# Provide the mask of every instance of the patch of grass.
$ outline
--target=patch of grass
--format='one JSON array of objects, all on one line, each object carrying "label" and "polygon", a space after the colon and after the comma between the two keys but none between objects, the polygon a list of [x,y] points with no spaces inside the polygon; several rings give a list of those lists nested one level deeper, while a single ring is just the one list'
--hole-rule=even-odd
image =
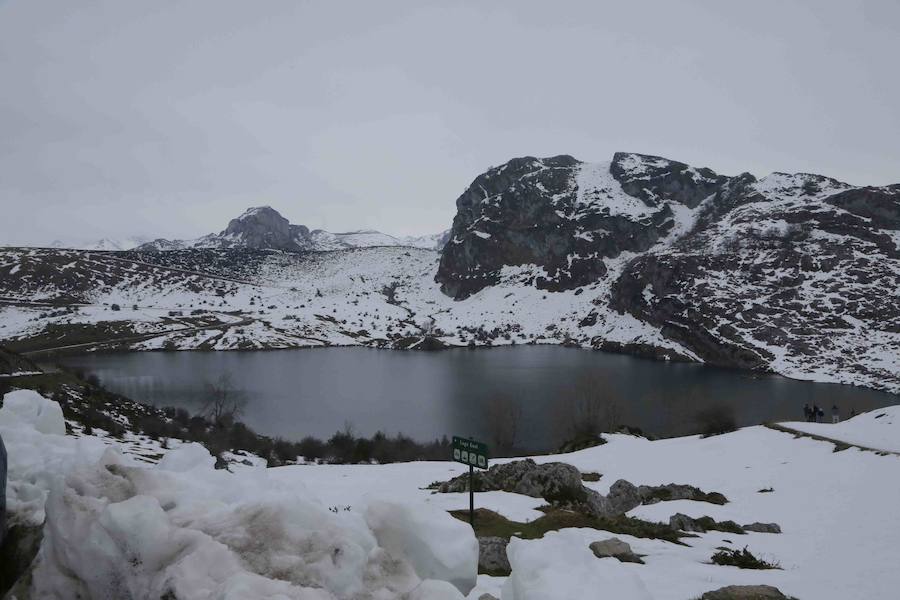
[{"label": "patch of grass", "polygon": [[581,477],[582,481],[587,482],[596,482],[600,480],[602,476],[600,473],[594,472],[583,472]]},{"label": "patch of grass", "polygon": [[[543,507],[544,515],[532,521],[525,523],[510,520],[495,512],[482,508],[475,510],[475,533],[477,537],[490,536],[509,538],[514,536],[524,539],[540,539],[548,532],[568,528],[591,528],[612,533],[624,534],[642,538],[659,539],[683,545],[679,538],[694,537],[675,530],[663,523],[653,523],[625,516],[610,518],[596,518],[577,512],[548,507]],[[461,521],[468,522],[469,514],[467,510],[450,511],[450,514]]]},{"label": "patch of grass", "polygon": [[712,563],[725,566],[734,566],[744,569],[755,569],[759,570],[770,569],[780,569],[781,567],[776,563],[770,563],[756,557],[745,547],[743,550],[733,550],[722,548],[715,554],[711,558]]}]

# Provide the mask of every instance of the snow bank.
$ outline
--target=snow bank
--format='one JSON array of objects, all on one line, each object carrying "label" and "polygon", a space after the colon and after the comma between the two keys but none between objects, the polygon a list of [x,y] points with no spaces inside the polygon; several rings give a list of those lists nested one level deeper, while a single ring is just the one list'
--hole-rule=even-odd
[{"label": "snow bank", "polygon": [[639,576],[633,570],[636,565],[626,565],[613,558],[598,559],[572,530],[547,533],[542,539],[527,541],[514,537],[510,541],[507,550],[512,572],[502,589],[501,600],[585,600],[591,598],[625,600],[653,600]]},{"label": "snow bank", "polygon": [[468,594],[476,584],[479,548],[477,540],[470,526],[454,518],[444,511],[428,505],[399,503],[388,501],[375,501],[368,506],[365,517],[380,545],[393,555],[406,559],[422,579],[438,579],[450,582],[464,594]]},{"label": "snow bank", "polygon": [[836,424],[826,423],[794,422],[782,423],[787,427],[800,431],[874,449],[900,453],[900,405],[895,405],[861,414]]},{"label": "snow bank", "polygon": [[198,443],[193,442],[182,445],[175,449],[165,454],[158,464],[158,468],[162,470],[176,472],[186,472],[195,469],[207,469],[213,467],[216,460],[208,451],[205,447]]},{"label": "snow bank", "polygon": [[[234,473],[214,470],[212,456],[201,446],[186,444],[171,452],[154,468],[138,462],[90,435],[78,439],[62,435],[51,417],[60,407],[38,395],[16,395],[0,419],[0,432],[9,450],[9,507],[13,518],[44,526],[44,537],[30,580],[29,596],[39,598],[157,598],[245,600],[269,599],[288,600],[462,600],[462,594],[446,581],[423,581],[398,547],[392,551],[379,546],[376,537],[361,514],[325,507],[300,482],[281,482],[264,469],[247,469]],[[418,552],[416,566],[430,565],[430,574],[455,576],[454,585],[474,584],[477,544],[469,531],[468,546],[443,512],[399,510],[386,507],[379,520],[391,541],[409,540]],[[456,552],[466,545],[467,577]],[[411,514],[414,519],[403,528],[394,522]],[[449,541],[444,553],[437,548],[438,536]],[[436,525],[419,533],[410,526],[429,526]]]},{"label": "snow bank", "polygon": [[28,425],[40,433],[61,435],[65,435],[65,421],[59,404],[45,398],[33,390],[18,390],[5,394],[3,405],[0,409],[0,424],[9,427]]},{"label": "snow bank", "polygon": [[[79,464],[97,462],[108,447],[98,438],[86,437],[77,439],[58,434],[62,423],[56,418],[62,415],[58,405],[28,390],[5,394],[3,408],[0,408],[0,433],[7,449],[7,481],[6,498],[9,524],[21,523],[29,525],[40,525],[45,519],[44,506],[53,481],[58,473],[67,472]],[[47,430],[53,433],[43,433],[35,427]]]}]

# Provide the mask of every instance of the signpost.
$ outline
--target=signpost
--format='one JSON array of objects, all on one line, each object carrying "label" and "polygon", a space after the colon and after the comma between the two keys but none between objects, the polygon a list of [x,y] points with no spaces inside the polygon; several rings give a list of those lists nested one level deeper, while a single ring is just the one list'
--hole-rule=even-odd
[{"label": "signpost", "polygon": [[470,505],[469,509],[470,519],[470,524],[474,527],[474,499],[473,478],[474,468],[484,469],[488,469],[488,449],[486,444],[470,439],[454,436],[452,444],[452,456],[453,460],[469,466],[469,493]]}]

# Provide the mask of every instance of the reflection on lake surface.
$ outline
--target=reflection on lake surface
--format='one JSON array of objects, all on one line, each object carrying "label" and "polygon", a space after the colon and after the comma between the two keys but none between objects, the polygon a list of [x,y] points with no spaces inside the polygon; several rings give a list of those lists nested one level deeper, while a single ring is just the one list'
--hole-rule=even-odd
[{"label": "reflection on lake surface", "polygon": [[816,403],[828,413],[835,403],[844,415],[900,402],[896,395],[848,386],[819,384],[692,364],[667,363],[614,354],[553,346],[519,346],[476,350],[459,349],[436,352],[410,352],[356,348],[336,348],[259,351],[96,354],[66,357],[59,362],[96,374],[108,389],[157,406],[179,406],[195,412],[202,406],[207,383],[229,372],[236,387],[246,394],[247,404],[243,420],[260,433],[297,440],[307,435],[326,438],[349,422],[358,434],[370,435],[379,430],[392,434],[401,432],[424,442],[445,435],[462,435],[490,441],[496,428],[488,417],[502,396],[504,406],[514,405],[520,414],[516,446],[536,452],[554,448],[567,436],[574,398],[599,397],[604,417],[664,437],[698,432],[697,413],[714,405],[729,405],[739,426],[778,420],[801,420],[803,403]]}]

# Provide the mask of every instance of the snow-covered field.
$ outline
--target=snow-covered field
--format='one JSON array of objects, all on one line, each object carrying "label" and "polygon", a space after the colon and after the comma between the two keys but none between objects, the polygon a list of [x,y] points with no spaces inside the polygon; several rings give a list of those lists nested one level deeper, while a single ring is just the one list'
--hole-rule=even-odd
[{"label": "snow-covered field", "polygon": [[895,406],[862,414],[836,424],[829,423],[789,422],[782,424],[786,427],[799,431],[859,446],[890,452],[900,453],[900,436],[898,432],[900,428],[900,410]]},{"label": "snow-covered field", "polygon": [[[46,518],[44,539],[34,574],[36,597],[70,597],[74,590],[95,597],[121,597],[248,598],[474,598],[487,591],[503,600],[595,598],[685,600],[729,584],[769,584],[796,598],[814,600],[893,600],[900,588],[900,571],[896,567],[900,528],[900,457],[850,449],[834,453],[832,444],[756,426],[706,439],[691,437],[654,441],[614,434],[605,445],[566,455],[533,457],[537,462],[562,461],[603,475],[598,482],[585,484],[603,493],[620,477],[637,484],[684,483],[723,493],[730,501],[723,506],[686,500],[639,506],[628,514],[650,521],[664,521],[677,512],[723,520],[779,523],[783,533],[728,534],[714,531],[683,540],[685,545],[615,534],[644,556],[645,565],[595,558],[587,544],[613,535],[593,529],[564,529],[535,540],[512,540],[509,551],[513,574],[505,578],[475,577],[475,539],[468,526],[447,515],[446,510],[467,507],[466,494],[433,494],[426,486],[462,473],[463,467],[446,461],[382,465],[301,465],[275,468],[247,467],[230,472],[212,470],[212,459],[203,448],[189,443],[170,450],[158,465],[149,465],[100,438],[66,436],[57,406],[29,391],[8,394],[0,414],[0,432],[10,453],[8,503],[15,520],[38,524]],[[854,443],[876,448],[900,438],[900,407],[890,407],[831,428],[853,436]],[[520,522],[537,518],[542,500],[504,492],[477,493],[476,503]],[[757,556],[780,565],[780,570],[753,571],[711,564],[709,558],[719,546],[749,549]]]}]

